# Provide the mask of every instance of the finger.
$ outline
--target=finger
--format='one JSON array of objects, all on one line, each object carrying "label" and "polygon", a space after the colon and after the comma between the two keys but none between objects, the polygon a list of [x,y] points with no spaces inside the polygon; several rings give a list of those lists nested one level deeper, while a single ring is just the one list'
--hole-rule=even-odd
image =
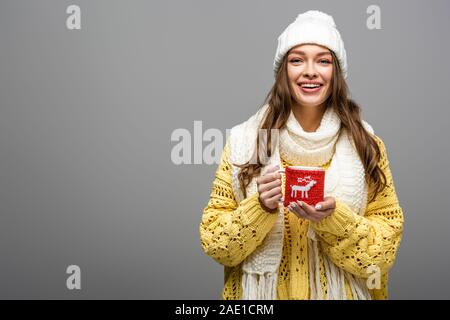
[{"label": "finger", "polygon": [[314,222],[318,221],[318,219],[314,216],[309,215],[304,209],[297,204],[296,204],[295,208],[298,214],[303,218]]},{"label": "finger", "polygon": [[302,208],[298,206],[295,202],[292,202],[288,207],[291,212],[292,212],[300,218],[306,219],[310,219],[308,217]]},{"label": "finger", "polygon": [[316,212],[315,211],[314,207],[303,201],[301,201],[297,200],[296,202],[308,215],[312,215]]},{"label": "finger", "polygon": [[321,210],[315,210],[314,213],[310,214],[307,213],[307,214],[311,219],[309,220],[317,222],[331,215],[334,211],[334,209],[328,209],[323,211]]},{"label": "finger", "polygon": [[259,184],[263,184],[271,182],[277,179],[281,179],[281,175],[277,172],[273,172],[269,173],[259,177],[257,180],[258,185]]},{"label": "finger", "polygon": [[270,190],[266,191],[259,195],[264,199],[269,199],[273,197],[273,196],[280,195],[280,196],[282,195],[281,191],[281,187],[277,187]]},{"label": "finger", "polygon": [[[311,220],[315,221],[319,219],[320,217],[320,215],[318,211],[312,206],[306,203],[301,201],[297,201],[297,205],[301,207],[305,212],[308,217],[310,217]],[[301,202],[301,206],[300,204]]]},{"label": "finger", "polygon": [[275,196],[267,200],[267,202],[271,205],[277,205],[278,207],[279,201],[281,199],[282,195],[275,195]]},{"label": "finger", "polygon": [[335,207],[335,199],[332,197],[328,197],[324,198],[324,201],[319,202],[315,205],[315,209],[319,211],[323,211],[336,208]]},{"label": "finger", "polygon": [[275,165],[271,166],[266,169],[264,168],[261,172],[261,176],[265,176],[275,173],[277,173],[279,169],[279,166],[278,165]]},{"label": "finger", "polygon": [[291,212],[297,215],[298,217],[299,215],[296,211],[298,210],[295,207],[293,202],[291,202],[286,208]]},{"label": "finger", "polygon": [[259,192],[262,193],[266,191],[270,190],[276,187],[278,187],[282,185],[281,179],[277,179],[273,181],[268,183],[262,184],[260,184],[259,188]]}]

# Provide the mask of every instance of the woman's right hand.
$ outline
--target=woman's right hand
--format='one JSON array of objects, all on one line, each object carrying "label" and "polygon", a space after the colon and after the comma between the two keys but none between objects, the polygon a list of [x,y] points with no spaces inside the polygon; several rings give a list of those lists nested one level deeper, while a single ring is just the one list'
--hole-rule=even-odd
[{"label": "woman's right hand", "polygon": [[268,211],[273,211],[278,208],[278,204],[283,195],[282,194],[282,187],[281,174],[277,171],[280,169],[278,165],[272,167],[267,171],[265,175],[258,177],[256,181],[259,195],[259,200],[263,207]]}]

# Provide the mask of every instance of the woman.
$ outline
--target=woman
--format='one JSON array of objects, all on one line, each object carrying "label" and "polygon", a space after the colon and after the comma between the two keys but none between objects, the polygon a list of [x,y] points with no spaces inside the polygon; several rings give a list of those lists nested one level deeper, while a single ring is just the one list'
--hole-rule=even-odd
[{"label": "woman", "polygon": [[[247,121],[232,128],[223,151],[220,164],[215,177],[209,202],[204,210],[200,228],[201,244],[204,251],[225,267],[225,284],[222,293],[222,299],[387,299],[388,272],[394,262],[403,230],[403,213],[396,195],[385,146],[369,124],[361,119],[360,107],[349,98],[345,80],[347,73],[347,61],[343,42],[332,17],[319,11],[309,11],[298,16],[279,37],[274,66],[276,80],[261,109]],[[314,207],[302,202],[292,203],[286,208],[281,203],[285,181],[278,171],[285,166],[321,166],[326,172],[324,201]]]}]

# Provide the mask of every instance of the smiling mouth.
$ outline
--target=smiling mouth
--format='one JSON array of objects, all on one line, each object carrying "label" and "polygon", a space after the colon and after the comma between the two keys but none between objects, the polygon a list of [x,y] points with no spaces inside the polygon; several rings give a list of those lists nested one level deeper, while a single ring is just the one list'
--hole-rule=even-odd
[{"label": "smiling mouth", "polygon": [[314,89],[322,86],[324,85],[319,83],[315,84],[310,84],[305,83],[301,84],[297,84],[302,88],[311,89]]},{"label": "smiling mouth", "polygon": [[300,90],[303,94],[315,94],[320,92],[322,87],[323,87],[323,84],[299,84]]}]

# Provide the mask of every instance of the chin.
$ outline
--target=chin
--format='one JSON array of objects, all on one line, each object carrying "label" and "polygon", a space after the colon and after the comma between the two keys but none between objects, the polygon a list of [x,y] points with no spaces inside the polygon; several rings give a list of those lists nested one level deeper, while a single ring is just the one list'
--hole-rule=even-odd
[{"label": "chin", "polygon": [[316,99],[312,100],[302,99],[303,100],[298,100],[297,103],[303,106],[308,107],[316,107],[322,104],[324,102],[321,100]]}]

